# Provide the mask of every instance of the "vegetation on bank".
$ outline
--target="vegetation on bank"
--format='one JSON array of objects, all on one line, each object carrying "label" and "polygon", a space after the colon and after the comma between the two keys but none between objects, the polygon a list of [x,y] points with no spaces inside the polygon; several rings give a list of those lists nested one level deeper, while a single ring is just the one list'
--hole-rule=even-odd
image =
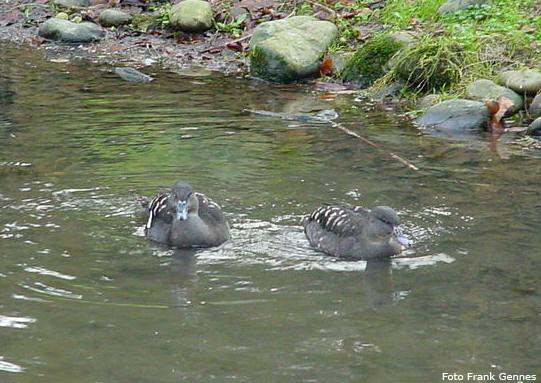
[{"label": "vegetation on bank", "polygon": [[[321,71],[334,79],[356,82],[364,87],[380,88],[395,81],[405,82],[410,96],[436,92],[451,97],[461,95],[469,82],[478,78],[494,79],[502,69],[536,68],[541,59],[541,3],[537,0],[494,0],[484,5],[473,6],[455,13],[441,14],[437,11],[447,0],[311,0],[288,2],[281,0],[210,0],[214,13],[214,29],[205,36],[194,36],[173,30],[170,22],[171,2],[163,0],[133,0],[130,5],[140,8],[140,12],[132,12],[132,23],[119,31],[119,35],[150,33],[173,39],[182,44],[209,39],[208,52],[219,52],[219,48],[210,45],[219,36],[234,40],[226,46],[237,51],[240,56],[247,55],[249,37],[254,27],[263,22],[295,15],[310,15],[333,22],[338,28],[339,34],[329,53],[352,57],[344,71],[335,66],[333,73],[329,70]],[[97,11],[61,7],[51,2],[47,4],[53,14],[66,11],[71,21],[97,18]],[[387,36],[398,31],[406,31],[416,39],[414,43],[400,47]],[[32,3],[11,8],[3,24],[16,20],[18,11],[28,16]],[[92,0],[102,4],[108,0]]]}]

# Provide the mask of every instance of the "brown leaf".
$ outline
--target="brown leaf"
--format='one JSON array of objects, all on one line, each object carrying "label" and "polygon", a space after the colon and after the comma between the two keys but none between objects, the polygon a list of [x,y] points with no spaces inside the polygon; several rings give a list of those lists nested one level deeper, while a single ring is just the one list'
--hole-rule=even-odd
[{"label": "brown leaf", "polygon": [[324,75],[329,76],[332,74],[333,70],[333,61],[330,57],[326,57],[320,64],[319,70],[321,75]]},{"label": "brown leaf", "polygon": [[500,134],[505,131],[505,123],[503,118],[508,109],[514,105],[512,101],[504,96],[500,96],[495,100],[488,100],[484,102],[488,110],[491,115],[491,117],[488,123],[488,131],[492,133]]}]

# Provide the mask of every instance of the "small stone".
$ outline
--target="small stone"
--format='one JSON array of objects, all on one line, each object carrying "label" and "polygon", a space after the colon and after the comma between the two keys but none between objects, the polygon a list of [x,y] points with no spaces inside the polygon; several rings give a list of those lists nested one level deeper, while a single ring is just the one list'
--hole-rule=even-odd
[{"label": "small stone", "polygon": [[187,32],[203,32],[211,28],[213,24],[213,15],[211,6],[208,2],[201,0],[183,0],[171,8],[170,17],[171,27]]},{"label": "small stone", "polygon": [[82,21],[82,17],[78,15],[76,15],[72,17],[71,21],[74,23],[81,23]]},{"label": "small stone", "polygon": [[69,15],[67,13],[63,12],[59,12],[55,17],[59,19],[66,20],[70,19],[69,18]]},{"label": "small stone", "polygon": [[114,72],[123,79],[130,82],[150,82],[154,80],[154,78],[143,73],[133,68],[127,67],[119,67],[114,69]]},{"label": "small stone", "polygon": [[520,94],[535,94],[541,90],[541,73],[536,71],[530,70],[514,70],[512,71],[507,71],[503,72],[498,75],[498,82],[499,84],[509,88]]},{"label": "small stone", "polygon": [[83,43],[99,40],[104,36],[104,32],[98,25],[88,22],[76,23],[66,20],[55,18],[50,18],[41,25],[39,29],[38,34],[42,37],[53,40],[57,40],[70,43]]},{"label": "small stone", "polygon": [[513,106],[506,111],[506,116],[512,115],[518,112],[523,106],[523,100],[521,96],[512,90],[506,87],[498,85],[492,81],[484,79],[480,79],[468,85],[466,89],[466,96],[470,99],[481,101],[490,100],[495,100],[499,97],[502,96],[507,98],[513,102]]},{"label": "small stone", "polygon": [[393,32],[388,35],[391,39],[399,43],[403,46],[405,47],[409,45],[414,44],[416,41],[416,36],[413,34],[409,32],[403,31],[396,31],[398,32]]},{"label": "small stone", "polygon": [[127,24],[131,21],[131,15],[122,11],[115,9],[105,9],[100,13],[99,18],[99,22],[102,26],[107,27],[117,27],[122,25]]},{"label": "small stone", "polygon": [[526,132],[526,134],[533,136],[541,136],[541,117],[539,117],[533,121],[529,126]]},{"label": "small stone", "polygon": [[489,0],[449,0],[438,8],[438,14],[443,14],[456,12],[467,8],[472,6],[479,5],[487,4]]},{"label": "small stone", "polygon": [[530,117],[535,118],[541,117],[541,92],[534,97],[534,98],[530,105],[529,110]]},{"label": "small stone", "polygon": [[54,0],[54,4],[62,6],[68,8],[72,7],[75,8],[87,7],[90,6],[90,0]]}]

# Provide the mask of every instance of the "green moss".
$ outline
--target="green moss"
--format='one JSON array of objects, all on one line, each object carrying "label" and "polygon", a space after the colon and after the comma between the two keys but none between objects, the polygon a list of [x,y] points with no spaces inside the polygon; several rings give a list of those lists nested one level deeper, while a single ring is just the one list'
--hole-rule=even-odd
[{"label": "green moss", "polygon": [[[285,83],[295,81],[296,78],[292,71],[288,70],[286,63],[279,56],[266,54],[260,46],[255,46],[251,49],[250,56],[250,66],[251,74],[269,81],[279,82],[283,82]],[[278,68],[284,68],[280,71],[275,70]]]},{"label": "green moss", "polygon": [[402,44],[393,39],[384,33],[373,38],[366,43],[359,49],[355,53],[346,65],[341,76],[344,81],[353,82],[364,88],[371,85],[373,82],[385,74],[385,66],[394,54],[402,48]]},{"label": "green moss", "polygon": [[132,17],[131,26],[136,30],[142,31],[144,32],[148,31],[152,27],[160,25],[160,15],[142,14],[134,14]]}]

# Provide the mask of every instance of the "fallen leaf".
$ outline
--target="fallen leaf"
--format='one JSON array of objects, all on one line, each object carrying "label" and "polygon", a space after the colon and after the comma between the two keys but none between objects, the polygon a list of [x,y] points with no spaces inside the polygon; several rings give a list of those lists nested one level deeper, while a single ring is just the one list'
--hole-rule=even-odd
[{"label": "fallen leaf", "polygon": [[320,74],[323,75],[329,76],[332,74],[333,70],[333,61],[330,57],[326,57],[320,64],[319,69]]},{"label": "fallen leaf", "polygon": [[512,101],[504,96],[500,96],[495,100],[488,100],[484,102],[491,116],[488,125],[488,131],[492,133],[499,134],[503,133],[505,130],[505,124],[503,118],[506,112],[514,105]]}]

